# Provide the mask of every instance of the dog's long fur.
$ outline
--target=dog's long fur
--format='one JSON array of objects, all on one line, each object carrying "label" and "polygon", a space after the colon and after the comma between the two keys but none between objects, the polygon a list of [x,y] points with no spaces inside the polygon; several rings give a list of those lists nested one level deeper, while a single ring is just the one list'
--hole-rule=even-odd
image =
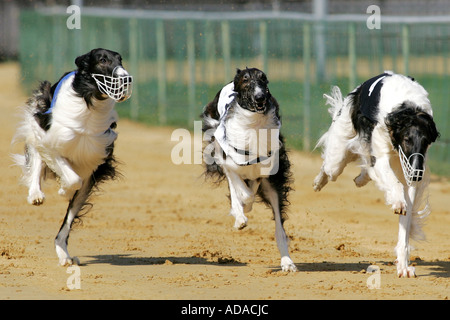
[{"label": "dog's long fur", "polygon": [[[235,217],[235,227],[242,230],[247,224],[247,218],[244,213],[251,210],[257,196],[273,210],[276,228],[275,232],[277,244],[281,255],[281,266],[283,271],[296,271],[296,267],[289,256],[288,247],[288,240],[283,226],[288,202],[287,196],[290,190],[291,179],[290,164],[284,144],[284,139],[282,135],[277,136],[275,154],[271,155],[277,169],[268,173],[262,170],[264,166],[261,162],[246,165],[236,163],[231,154],[238,148],[232,148],[229,155],[224,151],[218,141],[218,128],[222,124],[224,128],[224,135],[223,139],[233,147],[240,141],[244,141],[245,154],[248,154],[252,140],[257,136],[251,134],[261,129],[277,130],[281,124],[279,113],[279,106],[275,98],[269,93],[267,77],[263,72],[255,68],[249,69],[242,70],[238,69],[233,82],[234,86],[235,97],[229,105],[225,114],[221,115],[218,109],[219,98],[223,89],[217,93],[213,101],[207,104],[201,116],[203,121],[203,131],[207,137],[203,154],[208,153],[211,157],[212,161],[206,164],[205,174],[209,177],[215,177],[218,182],[227,179],[230,193],[231,207],[230,213]],[[212,152],[206,152],[208,146],[213,146]],[[267,148],[271,141],[262,147]],[[255,139],[263,139],[259,136]]]},{"label": "dog's long fur", "polygon": [[319,140],[317,146],[323,146],[322,156],[324,160],[320,172],[314,180],[314,189],[319,192],[329,180],[335,181],[349,162],[359,160],[361,167],[361,174],[354,179],[356,186],[362,187],[372,179],[385,194],[386,203],[391,206],[395,213],[400,214],[399,223],[399,236],[396,248],[397,260],[397,272],[400,277],[415,276],[415,269],[408,265],[410,247],[409,238],[420,240],[424,237],[422,230],[423,218],[430,213],[425,193],[429,182],[429,173],[427,169],[422,179],[417,178],[416,185],[410,187],[406,184],[400,164],[398,151],[400,146],[408,158],[412,154],[410,164],[418,170],[426,167],[423,158],[413,155],[417,153],[425,155],[430,144],[434,142],[439,135],[432,117],[432,109],[426,90],[414,79],[388,71],[367,81],[343,98],[339,88],[334,86],[331,95],[324,95],[331,106],[329,110],[333,120],[329,129]]},{"label": "dog's long fur", "polygon": [[61,265],[70,265],[79,261],[68,254],[67,243],[72,224],[86,205],[89,197],[101,182],[117,177],[117,163],[113,153],[114,145],[117,135],[114,130],[118,119],[114,106],[116,101],[100,92],[91,74],[98,73],[110,76],[118,66],[123,74],[128,74],[122,67],[121,56],[115,52],[99,48],[77,58],[74,62],[79,69],[62,83],[54,107],[49,110],[57,86],[67,73],[53,86],[47,81],[43,81],[27,102],[23,112],[23,118],[12,143],[25,142],[25,155],[14,155],[15,162],[23,168],[23,183],[29,188],[28,203],[40,206],[44,201],[44,194],[41,190],[41,181],[47,178],[56,178],[60,184],[59,194],[67,198],[69,203],[63,223],[55,240],[56,251]]}]

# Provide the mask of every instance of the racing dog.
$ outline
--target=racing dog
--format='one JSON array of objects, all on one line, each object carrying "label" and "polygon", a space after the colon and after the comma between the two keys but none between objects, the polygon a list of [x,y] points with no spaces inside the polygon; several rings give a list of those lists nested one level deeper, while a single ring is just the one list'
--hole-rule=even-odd
[{"label": "racing dog", "polygon": [[116,178],[116,162],[113,152],[117,134],[115,130],[118,118],[114,106],[116,102],[124,101],[130,97],[132,88],[132,78],[122,66],[122,59],[119,53],[99,48],[77,57],[75,61],[77,69],[64,74],[59,81],[52,85],[47,81],[42,82],[31,98],[27,102],[23,112],[23,119],[12,142],[25,142],[25,151],[23,155],[14,155],[15,162],[23,168],[23,183],[29,188],[27,201],[33,205],[43,205],[45,197],[41,189],[41,181],[48,178],[55,178],[60,184],[59,194],[67,198],[69,203],[63,223],[55,240],[56,251],[61,266],[78,263],[78,259],[69,255],[67,248],[67,243],[72,224],[75,219],[79,219],[81,210],[88,204],[87,200],[100,182]]},{"label": "racing dog", "polygon": [[327,184],[328,180],[335,181],[349,162],[359,160],[362,172],[354,180],[357,187],[362,187],[373,179],[380,190],[384,191],[386,202],[399,216],[399,234],[396,248],[397,260],[397,272],[399,277],[415,277],[414,267],[408,265],[410,248],[409,238],[418,239],[425,238],[421,229],[424,219],[430,212],[424,194],[429,182],[428,170],[425,170],[427,149],[439,136],[433,118],[433,114],[427,91],[413,78],[387,71],[382,74],[367,80],[344,98],[338,86],[333,88],[331,95],[324,95],[331,106],[329,111],[333,119],[330,128],[320,139],[317,146],[322,146],[323,165],[313,184],[315,191],[319,191]]},{"label": "racing dog", "polygon": [[271,94],[268,87],[269,82],[264,72],[255,68],[247,68],[243,70],[237,70],[234,80],[220,90],[212,101],[206,105],[202,114],[204,136],[206,141],[203,151],[206,167],[206,177],[214,177],[219,181],[227,179],[230,193],[231,207],[231,215],[235,217],[234,228],[241,229],[247,226],[247,218],[244,213],[251,211],[255,198],[259,198],[272,209],[275,222],[275,234],[277,245],[281,255],[281,267],[283,271],[297,271],[296,267],[289,256],[288,247],[288,240],[283,226],[288,202],[287,196],[290,190],[291,177],[290,164],[284,144],[284,139],[279,131],[281,127],[281,119],[279,113],[279,106],[276,100]]}]

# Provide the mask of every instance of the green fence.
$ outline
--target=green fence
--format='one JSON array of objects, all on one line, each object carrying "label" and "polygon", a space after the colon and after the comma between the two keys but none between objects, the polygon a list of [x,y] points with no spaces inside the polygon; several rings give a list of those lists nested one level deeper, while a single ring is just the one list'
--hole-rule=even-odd
[{"label": "green fence", "polygon": [[233,79],[236,68],[256,67],[265,71],[269,78],[271,91],[280,103],[283,122],[283,131],[290,148],[311,150],[320,136],[329,126],[331,119],[324,104],[323,93],[329,92],[332,85],[338,85],[345,94],[363,81],[386,70],[411,75],[429,91],[438,128],[441,133],[440,139],[430,150],[431,165],[435,173],[450,175],[449,159],[450,155],[449,103],[450,75],[450,17],[418,18],[382,17],[380,29],[369,30],[365,23],[368,16],[328,16],[326,20],[319,21],[307,14],[260,12],[256,13],[214,13],[87,9],[82,10],[81,29],[68,29],[66,23],[69,15],[61,8],[37,11],[22,11],[21,16],[21,32],[20,55],[23,82],[27,90],[31,90],[38,80],[57,81],[64,71],[75,69],[74,58],[98,46],[121,52],[127,70],[134,76],[133,98],[117,106],[120,116],[151,124],[193,128],[194,120],[198,120],[203,107],[227,83]]}]

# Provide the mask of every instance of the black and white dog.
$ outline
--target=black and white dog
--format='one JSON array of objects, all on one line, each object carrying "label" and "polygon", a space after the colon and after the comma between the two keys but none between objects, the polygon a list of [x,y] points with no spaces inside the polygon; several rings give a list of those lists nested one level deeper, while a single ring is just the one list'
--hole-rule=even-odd
[{"label": "black and white dog", "polygon": [[385,194],[386,203],[391,206],[396,214],[400,214],[398,242],[396,247],[397,263],[397,272],[399,277],[408,277],[415,276],[415,269],[409,265],[409,237],[419,240],[425,238],[421,229],[424,220],[420,220],[430,213],[424,194],[429,182],[429,175],[425,167],[427,149],[439,136],[432,115],[432,110],[427,91],[412,78],[387,71],[363,83],[343,99],[339,87],[333,87],[331,95],[324,95],[331,107],[329,111],[333,119],[330,128],[320,139],[317,145],[323,147],[323,164],[320,172],[314,180],[314,189],[319,192],[329,180],[335,181],[350,161],[360,160],[361,172],[354,180],[356,186],[361,187],[372,179]]},{"label": "black and white dog", "polygon": [[118,134],[114,131],[118,118],[114,106],[117,101],[123,101],[131,96],[132,78],[123,67],[121,55],[115,52],[99,48],[76,58],[75,62],[78,70],[67,73],[53,86],[47,81],[42,82],[31,98],[27,102],[23,115],[23,121],[19,127],[13,141],[25,143],[25,155],[14,155],[15,162],[23,168],[23,182],[29,188],[28,203],[40,206],[44,201],[44,194],[41,190],[41,180],[51,177],[57,179],[60,185],[59,194],[70,200],[65,219],[55,240],[56,251],[61,265],[70,265],[78,262],[78,258],[71,258],[66,247],[73,220],[78,218],[81,210],[87,205],[87,201],[94,188],[101,182],[116,177],[116,161],[113,154],[114,144]]},{"label": "black and white dog", "polygon": [[288,202],[287,196],[291,189],[290,185],[291,181],[290,163],[284,145],[284,140],[279,131],[281,124],[279,113],[279,106],[276,100],[270,93],[268,86],[269,81],[263,72],[255,68],[237,71],[234,80],[218,92],[213,101],[206,105],[202,114],[204,138],[205,142],[203,154],[206,165],[206,176],[215,176],[220,181],[227,178],[231,201],[231,215],[235,217],[234,227],[240,229],[246,227],[248,218],[243,214],[250,211],[257,195],[273,210],[277,245],[281,255],[281,267],[283,271],[296,271],[296,267],[289,256],[288,247],[288,240],[283,225]]}]

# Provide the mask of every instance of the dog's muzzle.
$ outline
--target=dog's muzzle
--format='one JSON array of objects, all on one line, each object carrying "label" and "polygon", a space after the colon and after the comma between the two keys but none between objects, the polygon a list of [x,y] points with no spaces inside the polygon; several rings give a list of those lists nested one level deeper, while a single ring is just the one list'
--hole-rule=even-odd
[{"label": "dog's muzzle", "polygon": [[132,91],[133,81],[133,77],[129,75],[122,67],[116,67],[113,71],[111,76],[106,76],[102,74],[91,74],[96,83],[100,91],[108,96],[112,99],[118,102],[124,101],[131,97]]},{"label": "dog's muzzle", "polygon": [[406,156],[403,151],[400,145],[399,148],[399,156],[401,165],[407,185],[411,186],[415,183],[421,181],[424,175],[425,169],[417,169],[412,166],[410,162],[410,161],[414,156],[423,158],[423,165],[425,162],[425,156],[420,153],[414,153],[407,157]]},{"label": "dog's muzzle", "polygon": [[255,112],[260,113],[264,113],[266,108],[267,97],[265,93],[260,89],[249,99],[251,99],[254,109]]},{"label": "dog's muzzle", "polygon": [[255,99],[255,106],[256,112],[261,113],[265,111],[266,105],[266,98],[263,94],[262,96],[256,96]]}]

